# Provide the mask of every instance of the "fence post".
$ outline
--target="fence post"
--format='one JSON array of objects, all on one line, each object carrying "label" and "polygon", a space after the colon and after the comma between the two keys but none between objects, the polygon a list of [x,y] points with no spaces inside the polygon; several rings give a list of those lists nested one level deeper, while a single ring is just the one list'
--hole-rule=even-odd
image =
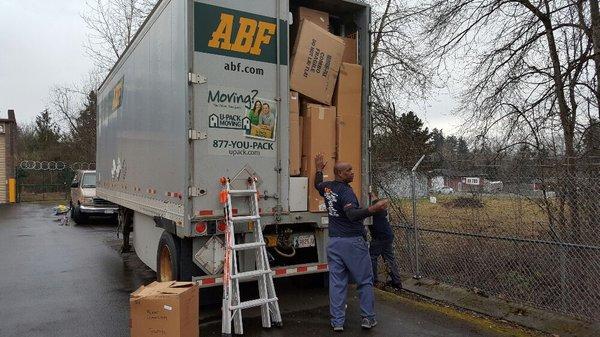
[{"label": "fence post", "polygon": [[567,301],[566,297],[567,291],[566,285],[567,281],[566,280],[567,276],[566,265],[567,261],[566,260],[566,248],[564,242],[559,234],[555,229],[551,222],[549,226],[550,232],[555,240],[560,245],[558,246],[560,257],[559,255],[560,265],[560,285],[561,307],[565,313],[567,309]]},{"label": "fence post", "polygon": [[421,157],[411,170],[412,180],[411,186],[412,206],[413,233],[414,237],[415,259],[415,275],[412,277],[416,279],[421,279],[420,271],[419,258],[419,246],[418,227],[416,217],[416,198],[417,200],[416,191],[416,171],[418,167],[426,155],[422,155]]}]

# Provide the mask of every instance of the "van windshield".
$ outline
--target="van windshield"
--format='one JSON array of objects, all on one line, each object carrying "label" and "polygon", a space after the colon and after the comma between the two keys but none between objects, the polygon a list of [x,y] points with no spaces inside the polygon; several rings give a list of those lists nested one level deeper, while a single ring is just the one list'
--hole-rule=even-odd
[{"label": "van windshield", "polygon": [[83,177],[81,187],[84,188],[95,188],[96,186],[96,174],[94,173],[87,173],[83,175]]}]

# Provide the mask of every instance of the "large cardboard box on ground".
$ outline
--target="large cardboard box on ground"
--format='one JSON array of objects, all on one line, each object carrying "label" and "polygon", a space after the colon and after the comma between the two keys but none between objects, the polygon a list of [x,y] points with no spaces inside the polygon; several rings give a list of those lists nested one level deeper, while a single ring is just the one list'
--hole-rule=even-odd
[{"label": "large cardboard box on ground", "polygon": [[289,132],[290,142],[289,155],[290,175],[295,176],[300,175],[301,161],[301,143],[302,145],[300,122],[300,99],[297,92],[291,91],[289,99]]},{"label": "large cardboard box on ground", "polygon": [[199,287],[193,282],[154,282],[149,285],[141,287],[130,295],[130,317],[131,337],[154,337],[158,336],[181,337],[199,337],[198,321],[199,317]]},{"label": "large cardboard box on ground", "polygon": [[342,63],[336,92],[334,101],[337,107],[336,134],[337,154],[336,152],[337,161],[351,163],[355,175],[354,180],[351,185],[356,195],[360,198],[361,191],[362,135],[362,82],[363,68],[359,65],[347,63]]},{"label": "large cardboard box on ground", "polygon": [[326,210],[323,198],[319,195],[318,191],[314,188],[314,180],[316,171],[315,164],[315,157],[318,153],[322,153],[327,164],[324,173],[324,180],[334,180],[333,169],[335,162],[336,107],[314,104],[306,104],[303,108],[304,117],[303,128],[303,154],[302,175],[308,178],[308,210],[312,212],[321,212]]},{"label": "large cardboard box on ground", "polygon": [[300,24],[300,31],[295,43],[292,58],[292,65],[290,77],[290,88],[318,102],[329,105],[331,104],[333,94],[344,51],[344,43],[343,39],[330,33],[308,20],[302,20]]}]

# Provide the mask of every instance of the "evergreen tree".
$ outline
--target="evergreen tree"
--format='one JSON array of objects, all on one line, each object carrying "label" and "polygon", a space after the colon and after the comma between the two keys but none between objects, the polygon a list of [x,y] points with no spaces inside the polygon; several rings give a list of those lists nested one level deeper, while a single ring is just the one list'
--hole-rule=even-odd
[{"label": "evergreen tree", "polygon": [[591,158],[597,162],[600,158],[600,120],[592,118],[589,126],[584,133],[582,141],[583,143],[584,156]]},{"label": "evergreen tree", "polygon": [[95,92],[91,91],[88,95],[83,109],[79,113],[75,121],[73,130],[71,132],[71,144],[73,157],[72,159],[76,161],[95,162],[96,148],[96,123],[97,113],[96,109],[97,103],[97,97]]},{"label": "evergreen tree", "polygon": [[49,161],[61,160],[61,154],[60,143],[61,137],[59,128],[53,120],[47,108],[39,114],[35,119],[33,131],[35,143],[30,144],[32,158],[28,158],[30,159]]},{"label": "evergreen tree", "polygon": [[382,133],[374,135],[374,151],[377,159],[381,161],[392,162],[399,162],[406,167],[411,167],[421,155],[427,155],[432,153],[433,147],[430,141],[431,135],[427,127],[425,127],[423,122],[414,112],[410,111],[393,118]]},{"label": "evergreen tree", "polygon": [[37,142],[43,147],[50,145],[55,145],[59,142],[60,138],[60,131],[58,126],[53,122],[48,109],[46,109],[36,116],[35,123],[35,133]]},{"label": "evergreen tree", "polygon": [[467,144],[464,138],[459,136],[456,151],[456,153],[464,159],[467,159],[465,158],[468,154],[469,156],[469,149]]}]

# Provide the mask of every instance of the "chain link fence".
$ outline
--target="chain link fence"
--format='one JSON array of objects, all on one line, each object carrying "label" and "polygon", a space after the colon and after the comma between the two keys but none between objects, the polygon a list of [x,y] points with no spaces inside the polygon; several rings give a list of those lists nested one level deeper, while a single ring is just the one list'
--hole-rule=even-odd
[{"label": "chain link fence", "polygon": [[[566,160],[562,158],[539,160],[509,160],[483,164],[473,161],[446,162],[441,165],[427,159],[415,170],[414,179],[410,169],[398,165],[394,171],[389,169],[390,163],[375,165],[377,188],[393,200],[390,212],[396,236],[397,257],[404,273],[430,278],[446,283],[477,290],[488,294],[593,321],[600,321],[600,158],[581,160]],[[406,187],[412,194],[406,197]],[[427,193],[419,193],[426,186]]]}]

